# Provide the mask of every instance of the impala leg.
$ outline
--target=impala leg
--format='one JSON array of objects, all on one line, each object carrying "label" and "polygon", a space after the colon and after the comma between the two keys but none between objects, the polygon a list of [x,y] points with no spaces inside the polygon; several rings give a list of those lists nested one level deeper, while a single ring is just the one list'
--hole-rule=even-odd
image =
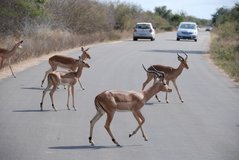
[{"label": "impala leg", "polygon": [[52,85],[51,83],[48,83],[48,86],[43,90],[42,99],[40,104],[40,108],[42,112],[43,110],[43,103],[45,95]]},{"label": "impala leg", "polygon": [[82,90],[85,90],[79,79],[78,77],[78,81]]},{"label": "impala leg", "polygon": [[161,102],[160,98],[159,100],[157,93],[155,96],[155,98],[159,101],[157,102]]},{"label": "impala leg", "polygon": [[145,134],[142,126],[145,121],[145,119],[141,112],[139,112],[139,116],[141,120],[141,125],[140,130],[141,128],[142,135],[145,141],[148,141],[147,136]]},{"label": "impala leg", "polygon": [[120,146],[120,145],[115,139],[111,131],[110,126],[111,123],[114,115],[114,113],[109,114],[111,113],[107,113],[107,120],[106,118],[105,128],[110,136],[114,144],[115,142],[116,146]]},{"label": "impala leg", "polygon": [[184,101],[181,96],[179,92],[178,88],[176,84],[176,81],[173,81],[173,84],[176,90],[180,100],[181,100],[182,104]]},{"label": "impala leg", "polygon": [[103,110],[99,108],[100,109],[98,109],[96,114],[90,122],[90,131],[89,142],[93,147],[94,145],[94,143],[92,139],[93,135],[93,129],[96,122],[103,116],[104,112]]},{"label": "impala leg", "polygon": [[147,78],[145,82],[143,84],[142,89],[143,91],[145,87],[154,77],[152,74],[148,73],[147,73]]},{"label": "impala leg", "polygon": [[41,83],[41,87],[43,87],[44,82],[48,74],[54,70],[51,68],[50,69],[46,71],[43,79]]},{"label": "impala leg", "polygon": [[70,110],[69,105],[70,92],[71,86],[69,84],[68,88],[68,92],[67,105],[68,110]]},{"label": "impala leg", "polygon": [[4,58],[0,57],[0,70],[2,68],[3,64],[3,59]]},{"label": "impala leg", "polygon": [[[166,92],[166,98],[165,96],[166,103],[169,103],[168,98],[168,92]],[[169,81],[166,81],[166,84],[169,85]]]},{"label": "impala leg", "polygon": [[137,112],[133,112],[133,114],[139,125],[132,133],[133,134],[129,134],[129,138],[130,137],[137,133],[138,130],[141,129],[142,135],[145,141],[147,141],[147,137],[146,137],[143,129],[142,126],[145,121],[145,119],[141,112],[139,111],[135,111]]},{"label": "impala leg", "polygon": [[[155,98],[159,101],[157,102],[161,102],[156,93]],[[157,83],[156,82],[156,77],[154,75],[154,80],[153,84]]]},{"label": "impala leg", "polygon": [[54,85],[49,94],[50,94],[51,101],[52,103],[52,108],[55,110],[53,111],[57,111],[57,110],[54,105],[53,96],[53,95],[57,88],[58,87]]},{"label": "impala leg", "polygon": [[72,97],[72,101],[73,107],[75,111],[77,110],[75,106],[74,97],[74,85],[72,85],[71,88]]},{"label": "impala leg", "polygon": [[10,62],[10,60],[8,60],[8,64],[12,74],[14,78],[16,78],[15,74],[13,72]]}]

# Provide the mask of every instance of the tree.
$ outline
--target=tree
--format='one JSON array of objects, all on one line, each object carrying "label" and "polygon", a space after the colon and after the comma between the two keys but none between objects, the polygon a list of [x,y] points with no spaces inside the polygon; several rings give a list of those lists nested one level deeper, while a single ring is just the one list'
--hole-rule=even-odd
[{"label": "tree", "polygon": [[212,15],[212,24],[214,24],[216,26],[223,23],[229,19],[229,14],[230,10],[222,7],[218,9],[217,9],[216,13]]},{"label": "tree", "polygon": [[12,1],[6,0],[1,0],[0,3],[1,3],[0,8],[0,21],[4,23],[0,23],[0,33],[3,34],[8,34],[12,32],[22,30],[27,20],[29,22],[37,21],[43,18],[47,15],[45,11],[44,6],[47,2],[46,0],[10,0]]},{"label": "tree", "polygon": [[181,22],[183,21],[184,17],[182,17],[182,16],[178,14],[174,14],[171,18],[170,20],[172,25],[175,26],[176,26]]},{"label": "tree", "polygon": [[163,18],[167,19],[165,20],[170,20],[170,19],[172,16],[172,11],[169,9],[168,11],[167,6],[162,6],[160,7],[155,7],[155,13],[159,15]]}]

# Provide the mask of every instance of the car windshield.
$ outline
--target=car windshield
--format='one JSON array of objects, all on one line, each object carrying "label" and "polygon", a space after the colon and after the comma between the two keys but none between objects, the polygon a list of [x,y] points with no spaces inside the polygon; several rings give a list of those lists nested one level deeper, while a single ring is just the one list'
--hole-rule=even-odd
[{"label": "car windshield", "polygon": [[196,29],[196,25],[194,24],[181,24],[180,27],[182,29]]},{"label": "car windshield", "polygon": [[148,24],[137,24],[136,27],[138,29],[150,29],[150,25]]}]

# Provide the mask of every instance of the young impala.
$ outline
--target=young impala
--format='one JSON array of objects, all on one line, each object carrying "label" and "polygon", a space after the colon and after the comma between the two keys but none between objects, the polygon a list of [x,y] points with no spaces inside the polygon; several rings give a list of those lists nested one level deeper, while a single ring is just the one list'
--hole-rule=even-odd
[{"label": "young impala", "polygon": [[0,69],[2,68],[3,62],[5,59],[8,59],[8,65],[14,78],[16,78],[15,74],[14,74],[12,69],[11,66],[10,61],[10,57],[14,55],[16,52],[17,48],[22,48],[22,46],[21,46],[23,42],[23,40],[15,44],[11,50],[7,50],[2,48],[0,48]]},{"label": "young impala", "polygon": [[[48,61],[51,67],[50,69],[46,71],[43,79],[41,85],[42,88],[43,86],[43,84],[48,74],[57,69],[57,67],[59,67],[70,70],[71,71],[76,71],[78,64],[81,58],[83,60],[90,59],[92,59],[91,58],[88,52],[89,48],[85,50],[82,46],[81,51],[82,49],[82,54],[80,59],[76,59],[70,57],[58,55],[55,55],[49,58],[49,61]],[[84,88],[80,82],[79,78],[78,81],[82,89],[83,91],[84,89]]]},{"label": "young impala", "polygon": [[[48,84],[46,88],[44,90],[42,96],[42,100],[40,104],[40,109],[43,110],[43,103],[45,95],[48,90],[50,90],[50,96],[52,104],[53,109],[56,111],[57,111],[54,105],[53,96],[53,95],[57,88],[60,84],[64,85],[68,85],[68,93],[67,106],[68,110],[70,110],[69,105],[69,98],[71,93],[72,95],[72,104],[74,109],[76,110],[74,102],[74,86],[79,79],[82,73],[82,71],[84,67],[89,68],[91,67],[85,62],[81,59],[79,59],[78,64],[78,68],[76,72],[69,72],[65,73],[56,71],[54,71],[48,74]],[[51,88],[52,86],[52,90]]]},{"label": "young impala", "polygon": [[[177,78],[182,72],[184,68],[189,69],[187,62],[188,55],[184,52],[183,51],[181,52],[185,54],[186,58],[184,58],[177,53],[178,57],[178,59],[180,62],[178,68],[174,68],[169,66],[159,65],[153,65],[148,68],[148,70],[160,71],[165,73],[165,76],[166,84],[169,85],[169,81],[172,81],[174,86],[181,101],[183,103],[184,101],[181,96],[179,92],[178,88],[176,84],[176,80]],[[155,76],[151,73],[147,73],[147,77],[146,81],[143,84],[142,90],[144,90],[145,87],[153,78],[155,82]],[[167,103],[169,103],[167,96],[167,92],[166,91],[166,96],[165,98]],[[155,96],[160,103],[159,97],[158,99],[157,93]]]},{"label": "young impala", "polygon": [[95,145],[92,139],[93,133],[93,129],[95,124],[103,115],[105,112],[107,115],[107,120],[106,118],[105,128],[110,136],[113,142],[114,143],[118,146],[121,146],[120,145],[116,140],[113,135],[110,128],[110,125],[116,111],[128,111],[132,112],[134,116],[138,123],[138,127],[128,136],[130,137],[137,133],[137,132],[140,128],[142,135],[145,141],[147,141],[147,139],[144,133],[143,128],[142,126],[145,121],[145,119],[140,110],[141,110],[145,103],[153,96],[160,91],[169,92],[173,91],[164,83],[164,73],[160,72],[159,73],[154,71],[148,71],[144,68],[147,72],[152,74],[156,76],[159,80],[155,83],[154,82],[153,86],[148,89],[144,91],[136,92],[138,91],[128,91],[112,90],[108,90],[101,93],[95,97],[95,105],[97,112],[96,114],[90,122],[90,130],[89,143],[91,143],[91,145]]}]

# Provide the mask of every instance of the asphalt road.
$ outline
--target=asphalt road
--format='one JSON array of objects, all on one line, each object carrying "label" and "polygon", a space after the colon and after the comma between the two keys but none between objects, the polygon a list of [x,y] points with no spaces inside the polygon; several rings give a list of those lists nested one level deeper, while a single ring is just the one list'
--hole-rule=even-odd
[{"label": "asphalt road", "polygon": [[[86,90],[82,91],[77,83],[75,95],[77,111],[72,110],[68,111],[66,105],[67,91],[60,87],[55,94],[55,104],[59,111],[55,112],[52,110],[49,95],[45,96],[44,111],[40,111],[40,104],[42,93],[40,86],[44,73],[50,67],[45,59],[39,64],[18,73],[16,79],[10,77],[0,80],[0,160],[91,160],[95,159],[102,160],[114,159],[125,160],[135,159],[140,160],[150,159],[167,160],[239,160],[239,87],[223,73],[216,68],[208,59],[207,51],[209,47],[210,37],[209,32],[200,32],[198,42],[190,41],[176,41],[175,32],[160,33],[153,42],[146,40],[133,41],[129,40],[111,43],[91,45],[89,51],[92,57],[88,62],[91,68],[84,69],[81,81]],[[142,110],[145,120],[144,129],[149,141],[144,141],[140,132],[129,139],[128,135],[136,128],[137,123],[133,116],[130,112],[116,113],[111,126],[112,132],[122,147],[115,147],[104,127],[106,115],[97,122],[94,129],[94,148],[88,142],[90,122],[96,112],[94,105],[94,99],[96,95],[107,89],[136,90],[140,91],[143,83],[146,78],[146,74],[142,67],[142,63],[147,67],[153,64],[162,64],[177,67],[179,63],[176,54],[179,50],[187,51],[189,69],[184,71],[177,81],[178,87],[185,102],[181,103],[172,85],[173,92],[169,94],[170,103],[166,104],[164,99],[165,93],[158,93],[163,102],[159,103],[155,98],[151,98]],[[77,57],[81,53],[80,49],[76,51],[69,51],[68,56]]]}]

